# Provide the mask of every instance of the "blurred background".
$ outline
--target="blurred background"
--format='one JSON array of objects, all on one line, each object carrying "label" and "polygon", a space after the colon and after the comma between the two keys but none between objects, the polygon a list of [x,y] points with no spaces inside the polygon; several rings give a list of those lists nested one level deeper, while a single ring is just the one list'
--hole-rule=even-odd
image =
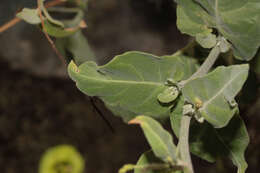
[{"label": "blurred background", "polygon": [[[47,148],[61,144],[70,144],[76,147],[83,156],[86,162],[85,173],[115,173],[124,163],[135,163],[140,155],[150,149],[139,127],[126,125],[121,119],[114,116],[106,109],[100,101],[96,100],[96,104],[115,129],[113,133],[95,110],[88,97],[79,92],[74,83],[67,76],[66,69],[55,54],[44,36],[37,27],[21,22],[0,35],[0,171],[6,173],[35,173],[38,169],[38,164],[41,156]],[[101,64],[106,63],[116,55],[132,50],[144,51],[157,55],[164,55],[173,53],[187,44],[190,38],[180,33],[176,27],[176,16],[175,5],[172,0],[89,0],[89,4],[86,19],[88,27],[84,29],[84,33],[88,39],[90,46]],[[248,173],[256,173],[260,168],[260,117],[259,113],[260,107],[259,92],[258,88],[259,84],[258,76],[252,74],[246,86],[250,92],[245,94],[247,99],[250,94],[252,98],[247,100],[241,106],[241,114],[248,128],[251,140],[246,156],[249,165]],[[24,7],[36,7],[36,0],[0,0],[0,26],[12,19],[19,10]],[[221,160],[214,164],[210,164],[193,156],[196,173],[214,173],[219,172],[224,173],[237,172],[229,160]]]}]

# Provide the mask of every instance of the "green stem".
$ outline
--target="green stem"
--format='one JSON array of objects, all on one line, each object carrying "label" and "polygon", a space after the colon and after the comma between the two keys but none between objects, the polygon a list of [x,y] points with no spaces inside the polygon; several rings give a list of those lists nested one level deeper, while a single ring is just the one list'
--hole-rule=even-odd
[{"label": "green stem", "polygon": [[214,64],[218,57],[220,53],[220,48],[218,45],[214,47],[211,51],[207,58],[201,66],[196,73],[195,73],[190,77],[193,79],[197,77],[200,77],[208,73],[208,72]]},{"label": "green stem", "polygon": [[[194,173],[193,167],[190,154],[189,147],[189,132],[190,122],[192,117],[188,115],[183,115],[181,120],[181,124],[179,138],[179,144],[178,144],[180,151],[181,158],[187,165],[186,169],[184,169],[184,173]],[[214,48],[212,49],[207,58],[197,71],[197,72],[193,74],[190,78],[184,81],[180,82],[180,85],[178,85],[182,88],[188,82],[198,77],[200,77],[208,73],[208,72],[212,67],[217,59],[221,52],[220,46],[221,42],[218,42]]]},{"label": "green stem", "polygon": [[188,79],[181,82],[180,83],[181,88],[188,82],[198,77],[200,77],[208,73],[208,72],[214,64],[221,52],[220,47],[220,43],[217,43],[215,47],[212,49],[207,58],[197,71]]},{"label": "green stem", "polygon": [[179,142],[178,146],[180,147],[180,152],[181,158],[187,165],[186,169],[185,167],[184,169],[184,173],[194,173],[193,167],[190,154],[189,147],[189,129],[190,125],[191,117],[186,115],[183,115],[181,121],[181,126],[179,138]]}]

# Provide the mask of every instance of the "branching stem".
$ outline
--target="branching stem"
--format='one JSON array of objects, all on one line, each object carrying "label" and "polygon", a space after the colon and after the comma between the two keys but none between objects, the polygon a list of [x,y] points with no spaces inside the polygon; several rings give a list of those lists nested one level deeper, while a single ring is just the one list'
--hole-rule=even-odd
[{"label": "branching stem", "polygon": [[[21,19],[17,17],[14,17],[14,18],[1,26],[0,27],[0,34],[12,27],[14,26],[21,21]],[[54,1],[47,2],[45,6],[45,8],[53,7],[63,3],[66,1],[58,0],[52,0]]]},{"label": "branching stem", "polygon": [[45,36],[50,44],[52,48],[55,52],[58,57],[66,68],[66,63],[65,59],[57,49],[53,41],[48,34],[45,29],[45,26],[42,12],[42,8],[45,8],[41,6],[43,5],[41,0],[37,0],[38,11],[40,19],[41,20],[42,30]]},{"label": "branching stem", "polygon": [[[190,122],[192,117],[188,115],[183,115],[181,120],[181,124],[179,138],[179,144],[178,144],[180,151],[181,158],[187,165],[186,169],[184,169],[184,173],[194,173],[193,167],[190,154],[189,147],[189,132]],[[207,74],[214,64],[221,52],[220,46],[221,42],[218,42],[214,48],[212,49],[207,58],[197,71],[197,72],[193,74],[190,78],[186,80],[181,82],[180,85],[181,88],[188,82],[198,77],[200,77],[206,74]]]}]

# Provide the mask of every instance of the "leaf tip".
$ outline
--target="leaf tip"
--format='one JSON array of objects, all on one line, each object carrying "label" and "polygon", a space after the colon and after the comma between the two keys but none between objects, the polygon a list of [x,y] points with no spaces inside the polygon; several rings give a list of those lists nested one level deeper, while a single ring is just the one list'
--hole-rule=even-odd
[{"label": "leaf tip", "polygon": [[136,118],[131,120],[127,123],[130,124],[141,124],[141,121]]},{"label": "leaf tip", "polygon": [[68,69],[69,68],[70,69],[74,72],[79,73],[79,68],[78,67],[73,60],[69,63]]},{"label": "leaf tip", "polygon": [[129,121],[128,124],[140,124],[141,126],[142,122],[141,117],[142,117],[144,116],[139,116]]}]

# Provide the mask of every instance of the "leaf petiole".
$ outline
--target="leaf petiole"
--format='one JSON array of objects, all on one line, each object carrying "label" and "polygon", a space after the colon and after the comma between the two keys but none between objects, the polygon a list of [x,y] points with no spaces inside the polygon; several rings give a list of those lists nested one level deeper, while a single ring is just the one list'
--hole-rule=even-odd
[{"label": "leaf petiole", "polygon": [[180,82],[179,85],[180,88],[183,88],[185,84],[194,79],[198,77],[200,77],[208,73],[208,72],[212,67],[216,61],[222,51],[221,52],[221,48],[224,46],[222,45],[227,43],[223,41],[225,40],[220,38],[218,42],[215,47],[211,50],[207,58],[196,72],[188,79]]}]

